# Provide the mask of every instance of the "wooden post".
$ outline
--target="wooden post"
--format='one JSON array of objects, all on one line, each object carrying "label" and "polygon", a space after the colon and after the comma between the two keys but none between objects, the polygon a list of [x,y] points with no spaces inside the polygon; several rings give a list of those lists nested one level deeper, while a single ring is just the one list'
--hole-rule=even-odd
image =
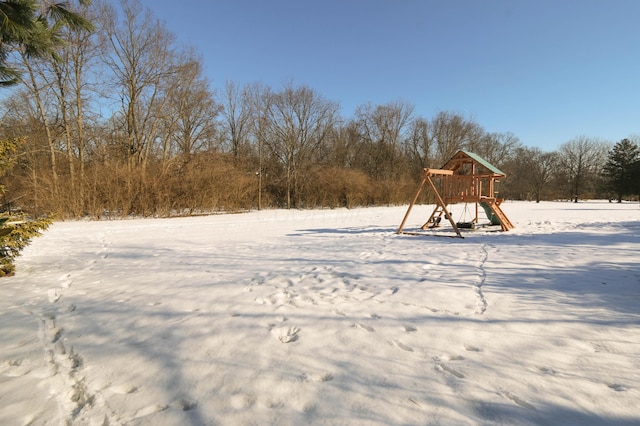
[{"label": "wooden post", "polygon": [[[455,222],[447,209],[443,199],[432,181],[428,175],[427,180],[429,183],[435,195],[436,195],[437,201],[442,208],[446,217],[450,222],[458,237],[463,238]],[[454,174],[452,172],[449,174]]]},{"label": "wooden post", "polygon": [[422,178],[422,179],[417,191],[413,200],[409,206],[407,211],[397,231],[397,234],[401,234],[404,226],[409,215],[421,192],[423,186],[428,177],[428,173],[427,169],[423,169]]}]

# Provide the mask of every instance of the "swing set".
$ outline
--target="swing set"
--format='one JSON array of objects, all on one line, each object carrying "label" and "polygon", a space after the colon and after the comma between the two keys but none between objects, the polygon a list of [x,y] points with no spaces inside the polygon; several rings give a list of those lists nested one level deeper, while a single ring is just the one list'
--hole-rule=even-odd
[{"label": "swing set", "polygon": [[[397,232],[399,234],[417,234],[413,232],[403,232],[406,221],[425,184],[429,187],[435,197],[436,205],[428,220],[421,226],[422,230],[439,227],[443,216],[449,221],[457,237],[464,238],[459,229],[474,229],[479,226],[479,210],[483,209],[491,225],[500,225],[502,231],[508,231],[514,227],[500,207],[503,199],[496,197],[495,183],[501,178],[507,177],[504,173],[476,154],[461,149],[440,169],[423,168],[420,184],[414,198],[409,207]],[[465,203],[463,214],[468,214],[468,204],[475,204],[474,218],[469,221],[455,221],[448,206],[459,203]]]}]

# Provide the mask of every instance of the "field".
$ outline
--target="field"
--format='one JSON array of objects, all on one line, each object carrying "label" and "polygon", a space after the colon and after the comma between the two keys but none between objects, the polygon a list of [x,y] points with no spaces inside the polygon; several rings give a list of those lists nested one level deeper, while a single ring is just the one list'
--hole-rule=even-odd
[{"label": "field", "polygon": [[[499,424],[518,425],[551,424],[610,425],[640,425],[640,205],[594,201],[545,203],[505,202],[502,208],[517,228],[509,232],[468,231],[463,239],[395,234],[407,207],[299,211],[279,210],[173,219],[138,219],[96,222],[58,222],[31,244],[17,262],[17,275],[0,280],[0,424],[7,425],[244,425],[346,424],[351,425]],[[416,206],[404,230],[414,229],[428,218],[431,206]],[[458,219],[462,208],[454,205],[453,216]]]}]

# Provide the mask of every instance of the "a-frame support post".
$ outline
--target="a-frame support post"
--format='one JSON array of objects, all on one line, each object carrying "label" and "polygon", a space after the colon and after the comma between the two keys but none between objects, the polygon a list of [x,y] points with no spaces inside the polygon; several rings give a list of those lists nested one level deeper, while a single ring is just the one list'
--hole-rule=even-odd
[{"label": "a-frame support post", "polygon": [[449,170],[433,169],[428,169],[424,168],[422,174],[422,179],[417,192],[407,211],[399,228],[398,229],[397,233],[401,234],[407,219],[421,192],[422,188],[427,181],[436,197],[437,205],[429,220],[432,219],[439,207],[440,207],[451,224],[458,237],[463,238],[455,222],[447,209],[444,201],[431,178],[433,176],[442,176],[453,175],[453,171]]},{"label": "a-frame support post", "polygon": [[436,197],[438,205],[441,206],[446,218],[447,218],[452,226],[458,237],[463,238],[457,225],[453,219],[447,208],[445,203],[435,185],[429,176],[427,176],[427,180],[429,183]]},{"label": "a-frame support post", "polygon": [[428,170],[423,168],[422,179],[417,191],[413,200],[409,206],[407,211],[397,231],[397,234],[401,234],[407,219],[409,215],[421,192],[423,186],[426,181],[428,176],[426,172]]}]

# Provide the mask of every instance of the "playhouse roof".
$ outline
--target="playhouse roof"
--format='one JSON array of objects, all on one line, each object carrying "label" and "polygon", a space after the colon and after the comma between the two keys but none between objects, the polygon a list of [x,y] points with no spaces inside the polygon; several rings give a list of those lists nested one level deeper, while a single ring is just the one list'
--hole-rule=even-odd
[{"label": "playhouse roof", "polygon": [[475,153],[463,150],[459,150],[441,169],[447,169],[451,170],[455,168],[455,166],[459,164],[461,160],[470,159],[472,163],[473,161],[481,165],[494,175],[502,177],[506,177],[506,174]]}]

